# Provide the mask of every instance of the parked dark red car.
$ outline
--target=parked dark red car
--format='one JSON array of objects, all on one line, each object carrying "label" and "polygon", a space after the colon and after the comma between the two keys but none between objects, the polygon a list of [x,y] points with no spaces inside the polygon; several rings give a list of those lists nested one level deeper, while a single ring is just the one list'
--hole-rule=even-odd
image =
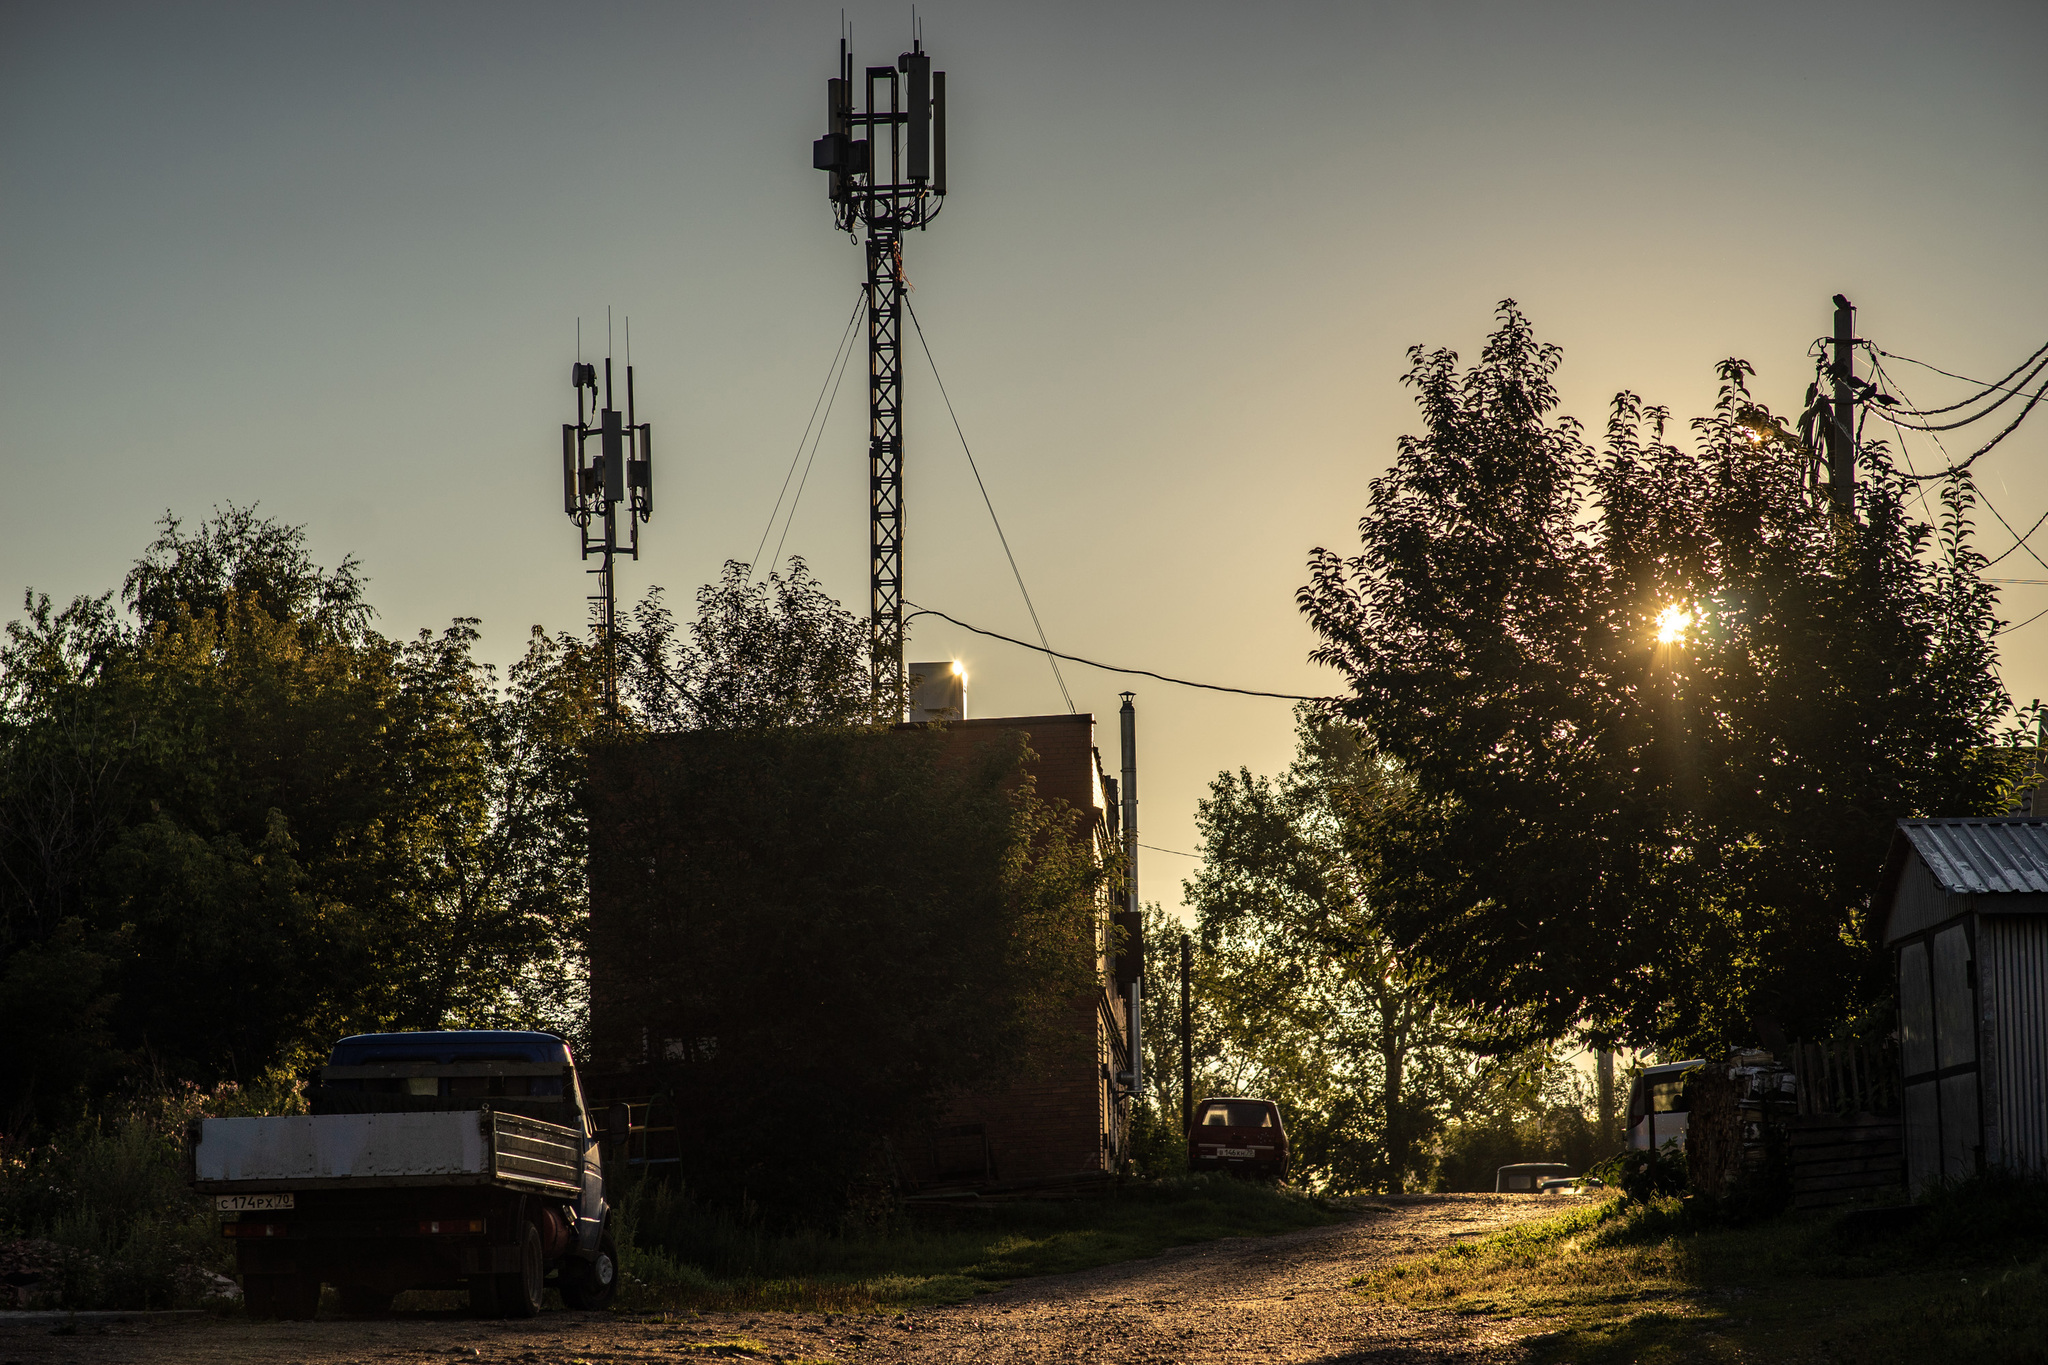
[{"label": "parked dark red car", "polygon": [[1280,1110],[1271,1100],[1230,1097],[1205,1099],[1196,1106],[1189,1141],[1189,1167],[1193,1171],[1220,1170],[1245,1177],[1277,1181],[1286,1179],[1289,1159],[1288,1145]]}]

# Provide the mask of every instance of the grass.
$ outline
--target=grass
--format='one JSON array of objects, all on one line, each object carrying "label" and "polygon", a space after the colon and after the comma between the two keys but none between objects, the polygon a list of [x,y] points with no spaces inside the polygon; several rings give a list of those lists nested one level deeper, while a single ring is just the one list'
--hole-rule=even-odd
[{"label": "grass", "polygon": [[894,1213],[878,1225],[827,1232],[778,1232],[706,1213],[662,1185],[635,1191],[621,1209],[638,1245],[622,1251],[623,1308],[645,1311],[771,1310],[852,1313],[957,1301],[997,1289],[1017,1278],[1067,1272],[1160,1254],[1173,1247],[1226,1237],[1265,1235],[1340,1221],[1350,1215],[1333,1205],[1298,1194],[1215,1175],[1129,1184],[1108,1197],[1053,1203],[1026,1202],[977,1208],[918,1209]]},{"label": "grass", "polygon": [[1630,1205],[1616,1198],[1362,1276],[1354,1284],[1367,1297],[1428,1311],[1524,1324],[1536,1359],[1604,1365],[1622,1362],[1808,1361],[1864,1365],[1950,1360],[2006,1365],[2048,1361],[2048,1185],[2010,1179],[1985,1179],[1943,1193],[1921,1223],[1884,1232],[1844,1225],[1839,1215],[1789,1215],[1744,1227],[1704,1225],[1677,1198]]}]

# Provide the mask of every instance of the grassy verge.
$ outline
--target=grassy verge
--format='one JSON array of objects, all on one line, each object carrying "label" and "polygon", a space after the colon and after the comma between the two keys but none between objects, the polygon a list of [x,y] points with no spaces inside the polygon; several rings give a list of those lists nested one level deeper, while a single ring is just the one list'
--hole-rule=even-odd
[{"label": "grassy verge", "polygon": [[1355,1284],[1368,1297],[1423,1310],[1526,1322],[1538,1360],[1582,1362],[1831,1361],[1866,1365],[1951,1360],[2003,1365],[2048,1361],[2048,1185],[1987,1179],[1949,1192],[1915,1225],[1873,1230],[1829,1215],[1790,1215],[1746,1227],[1701,1226],[1675,1198],[1631,1206],[1614,1199],[1363,1276]]},{"label": "grassy verge", "polygon": [[622,1209],[637,1244],[622,1252],[625,1309],[669,1311],[732,1309],[859,1312],[954,1301],[991,1291],[1016,1278],[1072,1271],[1156,1255],[1172,1247],[1230,1236],[1264,1235],[1340,1221],[1349,1215],[1336,1206],[1297,1194],[1221,1177],[1200,1176],[1130,1185],[1105,1198],[1056,1203],[1018,1203],[979,1208],[919,1210],[895,1214],[879,1226],[832,1232],[777,1233],[705,1213],[660,1185],[635,1192]]}]

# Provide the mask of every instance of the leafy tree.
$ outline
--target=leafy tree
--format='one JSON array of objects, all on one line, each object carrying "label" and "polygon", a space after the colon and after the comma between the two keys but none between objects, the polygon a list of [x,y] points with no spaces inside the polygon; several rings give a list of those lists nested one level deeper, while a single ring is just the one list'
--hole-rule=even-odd
[{"label": "leafy tree", "polygon": [[640,726],[656,731],[703,730],[750,731],[782,726],[827,727],[891,722],[902,714],[902,696],[875,697],[871,683],[869,627],[826,594],[801,558],[792,556],[787,575],[770,573],[764,581],[752,583],[750,565],[728,560],[719,581],[698,590],[696,619],[681,633],[658,587],[631,611],[629,624],[618,631],[623,691]]},{"label": "leafy tree", "polygon": [[210,1083],[301,1061],[347,1029],[469,1022],[574,1023],[582,1006],[574,980],[583,916],[580,748],[593,720],[594,675],[586,649],[538,634],[505,688],[473,657],[474,621],[400,644],[375,633],[354,561],[323,571],[305,553],[301,531],[232,506],[188,536],[171,516],[125,583],[134,619],[123,619],[108,594],[59,609],[35,595],[0,643],[0,1015],[31,1038],[71,1030],[65,1045],[40,1048],[33,1071],[7,1075],[1,1101],[15,1127],[34,1111],[50,1117],[106,1084],[114,1066],[148,1057],[169,1074]]},{"label": "leafy tree", "polygon": [[1717,400],[1685,450],[1666,440],[1667,412],[1620,394],[1597,451],[1571,418],[1554,416],[1559,348],[1539,343],[1521,312],[1508,302],[1477,364],[1465,370],[1450,350],[1409,352],[1424,432],[1402,438],[1393,468],[1373,484],[1357,556],[1316,550],[1298,604],[1324,641],[1313,657],[1342,671],[1353,692],[1342,710],[1413,778],[1413,797],[1361,818],[1352,831],[1394,941],[1446,1000],[1491,1014],[1498,1047],[1585,1027],[1597,1040],[1682,1045],[1820,1030],[1883,993],[1882,951],[1864,910],[1896,817],[2000,810],[2010,754],[1990,747],[2008,704],[1994,672],[1994,606],[1969,537],[1973,491],[1962,477],[1943,484],[1938,525],[1916,520],[1882,443],[1866,444],[1853,524],[1838,524],[1814,478],[1814,454],[1746,391],[1749,365],[1725,361]]},{"label": "leafy tree", "polygon": [[1427,1179],[1438,1130],[1490,1070],[1468,1050],[1469,1021],[1414,986],[1378,922],[1365,867],[1347,838],[1348,831],[1407,798],[1407,780],[1356,727],[1304,705],[1297,710],[1297,758],[1279,779],[1255,777],[1246,770],[1218,775],[1198,809],[1204,864],[1185,886],[1202,944],[1197,962],[1198,1040],[1206,1080],[1228,1093],[1258,1094],[1283,1103],[1296,1167],[1307,1182],[1344,1189],[1403,1189]]}]

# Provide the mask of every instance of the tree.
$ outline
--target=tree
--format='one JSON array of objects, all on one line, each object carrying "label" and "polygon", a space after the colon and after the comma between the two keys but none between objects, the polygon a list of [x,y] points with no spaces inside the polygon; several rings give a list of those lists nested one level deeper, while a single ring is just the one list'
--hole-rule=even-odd
[{"label": "tree", "polygon": [[623,688],[638,727],[659,732],[686,730],[750,731],[784,726],[827,727],[884,723],[902,715],[901,695],[874,696],[869,665],[868,626],[827,595],[801,558],[792,556],[787,576],[771,572],[764,582],[752,583],[750,565],[728,560],[719,581],[698,590],[696,618],[681,635],[658,587],[632,610],[630,623],[618,632]]},{"label": "tree", "polygon": [[66,1045],[39,1047],[36,1068],[6,1077],[1,1099],[13,1125],[81,1103],[120,1062],[150,1058],[169,1075],[209,1083],[306,1061],[346,1030],[459,1023],[574,1024],[582,1007],[575,977],[584,911],[580,749],[595,717],[595,675],[587,649],[538,634],[505,688],[473,657],[474,621],[398,643],[376,634],[355,562],[325,571],[304,552],[304,531],[232,506],[188,536],[171,516],[125,581],[129,620],[103,595],[59,609],[36,595],[0,643],[0,1012],[15,1039],[74,1030]]},{"label": "tree", "polygon": [[1352,829],[1395,942],[1443,998],[1491,1014],[1501,1047],[1582,1027],[1598,1040],[1686,1046],[1824,1029],[1883,995],[1882,951],[1864,910],[1896,817],[2001,810],[2011,754],[1992,747],[2008,704],[1995,674],[1993,601],[1968,538],[1973,494],[1966,477],[1942,485],[1939,525],[1916,520],[1882,443],[1866,444],[1853,524],[1838,524],[1814,478],[1814,455],[1747,391],[1748,364],[1724,362],[1714,410],[1694,423],[1691,450],[1665,441],[1668,412],[1620,394],[1597,452],[1570,418],[1553,417],[1559,348],[1540,343],[1511,301],[1476,365],[1464,371],[1450,350],[1409,352],[1424,434],[1402,438],[1393,468],[1373,484],[1357,556],[1316,550],[1298,604],[1324,641],[1313,657],[1342,671],[1353,692],[1342,708],[1414,781],[1413,799],[1375,811]]},{"label": "tree", "polygon": [[1408,780],[1353,726],[1305,704],[1297,709],[1297,757],[1277,780],[1244,771],[1219,774],[1198,809],[1204,863],[1185,886],[1202,945],[1197,956],[1198,1041],[1205,1077],[1223,1093],[1258,1094],[1283,1104],[1296,1168],[1304,1182],[1341,1189],[1403,1189],[1428,1180],[1435,1138],[1448,1117],[1493,1069],[1468,1049],[1470,1022],[1416,988],[1382,929],[1349,829],[1407,798]]}]

